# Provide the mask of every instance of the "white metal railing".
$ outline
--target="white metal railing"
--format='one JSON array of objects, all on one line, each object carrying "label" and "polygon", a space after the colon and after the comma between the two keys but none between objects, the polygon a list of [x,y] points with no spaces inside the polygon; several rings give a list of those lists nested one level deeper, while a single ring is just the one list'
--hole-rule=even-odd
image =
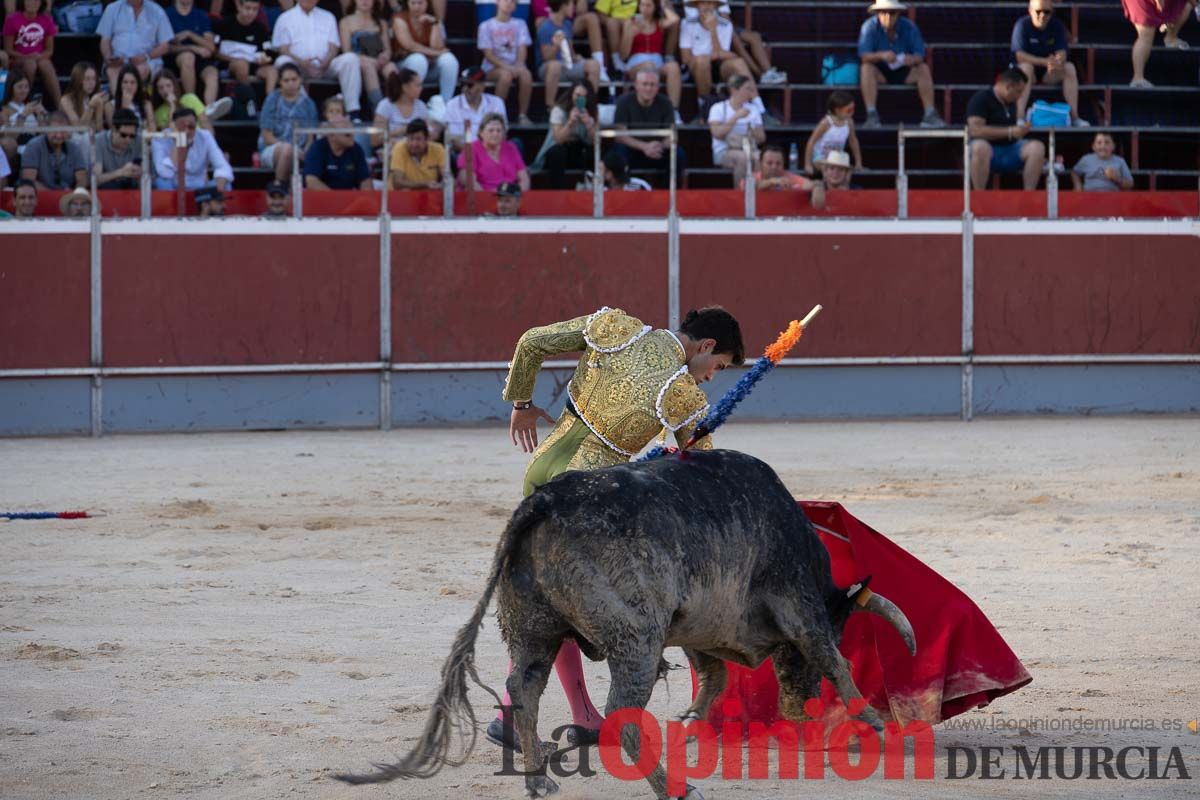
[{"label": "white metal railing", "polygon": [[897,132],[897,158],[898,168],[896,181],[897,193],[897,216],[902,219],[908,219],[908,176],[906,172],[905,147],[906,142],[911,139],[950,139],[961,138],[963,143],[963,215],[970,213],[970,165],[969,136],[966,128],[956,129],[909,129],[901,125]]}]

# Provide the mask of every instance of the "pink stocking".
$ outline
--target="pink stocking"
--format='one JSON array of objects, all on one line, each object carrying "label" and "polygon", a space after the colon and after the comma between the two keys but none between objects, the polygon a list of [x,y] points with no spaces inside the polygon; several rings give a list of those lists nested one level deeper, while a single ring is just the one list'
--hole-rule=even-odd
[{"label": "pink stocking", "polygon": [[[587,691],[580,650],[574,640],[568,640],[562,644],[555,662],[555,669],[566,694],[573,718],[573,724],[597,730],[603,723],[603,715],[593,706]],[[502,700],[502,706],[506,708],[511,707],[511,696],[506,692]],[[502,709],[497,719],[505,720],[505,713]],[[510,660],[508,670],[512,671],[512,664]]]}]

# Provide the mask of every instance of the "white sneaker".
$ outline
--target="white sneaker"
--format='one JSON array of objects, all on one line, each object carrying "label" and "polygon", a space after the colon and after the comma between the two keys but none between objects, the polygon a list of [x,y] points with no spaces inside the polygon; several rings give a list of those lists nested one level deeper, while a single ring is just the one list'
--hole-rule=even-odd
[{"label": "white sneaker", "polygon": [[1135,79],[1130,82],[1130,87],[1135,88],[1152,88],[1153,84],[1147,80],[1143,79],[1139,80]]},{"label": "white sneaker", "polygon": [[760,79],[760,83],[764,85],[775,85],[787,83],[787,74],[784,72],[772,66],[770,69],[763,73]]},{"label": "white sneaker", "polygon": [[611,79],[604,64],[599,64],[599,84],[605,86],[611,87],[612,83]]},{"label": "white sneaker", "polygon": [[1086,120],[1080,117],[1076,117],[1072,122],[1072,127],[1078,127],[1082,128],[1087,127],[1091,127],[1091,124]]},{"label": "white sneaker", "polygon": [[210,120],[216,120],[225,116],[232,110],[233,102],[231,98],[227,97],[222,97],[212,103],[205,108],[205,116]]}]

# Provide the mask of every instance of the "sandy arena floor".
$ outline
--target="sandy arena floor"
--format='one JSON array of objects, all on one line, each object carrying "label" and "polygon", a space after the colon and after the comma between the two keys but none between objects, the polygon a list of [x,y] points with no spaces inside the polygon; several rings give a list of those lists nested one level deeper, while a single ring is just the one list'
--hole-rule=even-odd
[{"label": "sandy arena floor", "polygon": [[[516,503],[525,460],[500,427],[476,429],[115,437],[103,439],[0,440],[0,510],[90,509],[108,516],[86,521],[0,522],[0,798],[517,798],[520,779],[496,776],[500,751],[482,740],[467,765],[427,781],[354,789],[328,780],[331,771],[362,768],[405,751],[419,731],[450,641],[476,601],[500,530]],[[1200,419],[1138,418],[795,424],[730,423],[720,442],[765,458],[799,497],[837,500],[963,588],[993,620],[1035,677],[1030,687],[957,719],[998,730],[938,730],[938,776],[945,775],[944,745],[1153,745],[1182,747],[1190,781],[887,781],[803,783],[701,780],[708,800],[797,797],[1106,797],[1200,797],[1200,736],[1184,730],[1101,733],[1018,732],[1016,720],[1034,718],[1190,720],[1200,715],[1196,653],[1196,582],[1200,569]],[[605,776],[561,781],[564,798],[651,798],[647,786]],[[507,658],[491,621],[478,642],[484,680],[500,687]],[[675,672],[650,707],[662,719],[684,708],[690,690],[686,672]],[[543,732],[569,719],[562,693],[553,678],[542,705]],[[593,695],[602,706],[609,679],[603,663],[587,666]],[[471,693],[482,719],[490,716],[482,691]]]}]

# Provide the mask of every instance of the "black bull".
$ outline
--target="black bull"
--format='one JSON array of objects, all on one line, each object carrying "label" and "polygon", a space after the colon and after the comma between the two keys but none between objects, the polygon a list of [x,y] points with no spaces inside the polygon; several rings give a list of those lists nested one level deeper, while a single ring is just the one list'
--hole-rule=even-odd
[{"label": "black bull", "polygon": [[[774,471],[762,461],[738,452],[715,450],[562,475],[523,500],[500,538],[486,587],[471,619],[459,632],[442,671],[442,684],[419,743],[398,763],[378,766],[374,774],[338,776],[352,784],[431,776],[445,764],[462,765],[475,742],[475,716],[467,697],[467,675],[481,686],[474,664],[474,643],[493,592],[497,591],[499,624],[514,663],[507,684],[525,762],[527,791],[534,797],[557,789],[544,773],[542,748],[535,744],[539,701],[562,641],[573,637],[590,659],[607,659],[612,678],[605,712],[648,704],[665,646],[681,646],[700,676],[700,692],[683,718],[704,718],[726,680],[722,659],[753,668],[772,656],[780,688],[780,711],[788,719],[802,720],[804,700],[817,696],[821,677],[831,680],[844,702],[860,697],[838,648],[843,626],[853,610],[871,611],[889,619],[915,653],[911,626],[894,604],[862,588],[849,591],[834,586],[828,554],[801,509]],[[626,726],[621,745],[636,762],[639,744],[636,730]],[[648,778],[658,798],[667,797],[662,767]],[[881,730],[880,718],[868,705],[860,717]],[[449,753],[456,734],[466,742],[458,756]]]}]

